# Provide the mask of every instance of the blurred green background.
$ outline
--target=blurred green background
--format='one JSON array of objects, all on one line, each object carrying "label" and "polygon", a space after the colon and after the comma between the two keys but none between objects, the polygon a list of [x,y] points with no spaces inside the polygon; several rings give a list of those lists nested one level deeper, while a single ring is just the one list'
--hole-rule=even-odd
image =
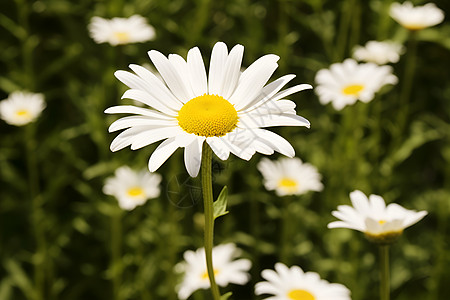
[{"label": "blurred green background", "polygon": [[[102,194],[103,181],[124,163],[136,169],[146,168],[148,158],[157,144],[135,151],[127,149],[111,154],[109,145],[115,134],[107,134],[107,126],[118,117],[104,115],[104,109],[122,102],[119,98],[126,88],[112,74],[131,63],[151,64],[145,52],[154,48],[165,54],[177,53],[185,57],[189,48],[199,45],[208,66],[211,47],[218,41],[225,41],[230,48],[237,43],[245,46],[244,67],[268,52],[281,56],[280,65],[273,78],[289,73],[297,74],[294,84],[307,83],[314,85],[315,72],[351,56],[352,47],[370,40],[394,40],[405,44],[406,52],[393,69],[399,80],[398,85],[385,87],[369,105],[360,102],[337,113],[330,105],[322,106],[314,92],[306,91],[289,97],[297,103],[297,113],[311,121],[311,129],[287,128],[273,129],[292,143],[299,158],[316,166],[323,177],[324,191],[297,197],[279,198],[264,189],[256,165],[262,156],[257,154],[248,163],[232,156],[228,161],[213,161],[215,194],[228,185],[230,214],[217,220],[215,243],[235,242],[253,262],[251,281],[245,287],[231,286],[221,290],[233,290],[233,299],[263,299],[253,295],[253,284],[262,280],[259,272],[280,260],[280,247],[286,247],[289,252],[283,260],[289,265],[297,264],[307,271],[317,271],[323,279],[347,285],[355,300],[378,299],[377,249],[359,233],[344,229],[327,230],[326,224],[334,219],[330,213],[339,204],[349,204],[348,193],[356,189],[383,196],[387,202],[396,202],[409,209],[428,210],[429,216],[408,230],[391,249],[392,299],[443,299],[450,296],[449,224],[450,208],[450,75],[450,26],[448,22],[417,33],[417,53],[413,85],[407,105],[399,101],[409,59],[408,33],[388,16],[388,7],[394,1],[360,0],[280,0],[276,1],[148,0],[113,1],[73,0],[1,0],[0,8],[0,100],[17,90],[28,90],[45,94],[47,106],[37,123],[21,128],[0,122],[0,300],[39,299],[35,282],[40,282],[46,299],[176,299],[175,287],[180,278],[173,273],[173,266],[181,260],[183,251],[202,247],[202,209],[199,180],[188,178],[180,149],[157,171],[164,176],[161,196],[130,212],[120,212],[115,199]],[[114,47],[107,44],[97,44],[90,38],[87,27],[91,17],[126,17],[140,13],[156,30],[156,39],[151,42]],[[30,190],[28,178],[35,169],[40,184]],[[43,266],[43,279],[35,278],[33,264]],[[209,291],[198,291],[191,299],[210,299]],[[448,14],[450,1],[433,1]],[[280,241],[279,232],[285,226],[288,238]],[[399,126],[397,120],[406,113],[406,126]],[[30,197],[33,189],[40,196],[33,202]],[[120,259],[111,265],[113,251]],[[33,220],[41,224],[39,233],[33,225]]]}]

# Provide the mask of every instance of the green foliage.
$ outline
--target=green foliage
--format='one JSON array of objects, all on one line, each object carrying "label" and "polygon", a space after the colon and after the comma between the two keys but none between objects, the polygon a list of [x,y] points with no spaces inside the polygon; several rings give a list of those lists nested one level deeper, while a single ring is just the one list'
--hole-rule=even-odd
[{"label": "green foliage", "polygon": [[[356,189],[381,195],[389,202],[396,202],[409,209],[426,210],[430,213],[423,221],[407,230],[396,244],[391,247],[392,299],[444,299],[450,295],[449,276],[450,157],[449,22],[418,32],[416,70],[412,83],[412,91],[405,104],[400,102],[409,52],[408,33],[388,16],[389,0],[304,1],[234,0],[227,1],[97,0],[17,0],[0,2],[0,100],[16,89],[44,93],[48,105],[39,120],[31,127],[35,144],[30,145],[27,130],[0,122],[0,300],[149,299],[177,299],[175,288],[180,279],[173,269],[186,250],[202,247],[203,223],[199,180],[188,177],[184,168],[180,149],[157,171],[164,176],[161,196],[129,212],[119,211],[116,200],[102,193],[103,182],[121,164],[143,170],[156,144],[133,152],[128,148],[112,154],[108,148],[114,135],[106,130],[116,117],[103,114],[105,108],[128,101],[119,99],[126,87],[113,77],[114,70],[126,69],[129,63],[150,64],[146,52],[154,48],[165,54],[178,53],[185,57],[190,46],[200,46],[207,66],[211,47],[219,39],[231,46],[238,43],[245,45],[244,67],[267,52],[280,55],[280,66],[272,78],[290,73],[298,75],[293,83],[313,83],[316,71],[351,56],[353,46],[372,40],[392,39],[405,44],[406,52],[398,64],[392,65],[400,84],[382,90],[371,103],[359,102],[340,111],[320,105],[314,92],[307,91],[291,96],[297,105],[297,112],[311,121],[311,129],[287,128],[273,129],[292,143],[299,158],[316,166],[323,177],[323,192],[282,199],[265,190],[256,166],[262,156],[256,154],[249,162],[233,157],[226,161],[215,160],[212,168],[215,193],[225,186],[215,202],[215,218],[230,212],[227,217],[216,219],[215,244],[233,242],[243,249],[243,256],[252,260],[251,281],[244,287],[232,285],[221,290],[226,300],[233,293],[232,299],[264,299],[254,295],[254,284],[261,280],[260,272],[281,260],[318,273],[326,280],[344,284],[350,289],[354,300],[373,300],[378,298],[378,259],[376,249],[358,233],[344,229],[328,230],[326,225],[334,219],[329,213],[339,205],[349,203],[348,193]],[[115,47],[93,43],[86,26],[92,17],[127,17],[134,14],[144,15],[156,30],[156,41]],[[209,293],[201,290],[193,294],[192,300],[210,299]],[[436,0],[437,6],[450,13],[449,1]],[[37,172],[32,190],[33,180],[29,170]],[[398,126],[402,117],[405,126]]]}]

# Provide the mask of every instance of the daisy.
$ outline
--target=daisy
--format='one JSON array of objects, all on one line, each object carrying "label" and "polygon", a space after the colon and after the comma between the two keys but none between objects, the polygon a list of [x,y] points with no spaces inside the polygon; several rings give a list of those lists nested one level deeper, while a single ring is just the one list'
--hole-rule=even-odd
[{"label": "daisy", "polygon": [[388,244],[396,240],[402,233],[404,229],[420,221],[423,217],[427,215],[426,211],[419,212],[408,210],[397,204],[393,203],[386,206],[384,199],[377,195],[370,195],[369,198],[359,190],[350,193],[350,197],[353,207],[345,205],[338,206],[338,210],[331,213],[341,221],[335,221],[328,224],[328,228],[348,228],[357,230],[363,232],[369,240],[379,243]]},{"label": "daisy", "polygon": [[312,165],[308,163],[303,163],[300,158],[282,158],[277,161],[272,161],[266,158],[264,158],[258,163],[257,168],[263,174],[265,188],[270,191],[274,190],[278,196],[295,195],[300,195],[308,192],[309,191],[320,191],[323,189],[323,185],[320,181],[321,177],[316,168]]},{"label": "daisy", "polygon": [[193,177],[197,176],[200,168],[203,142],[207,143],[221,160],[226,160],[231,153],[248,161],[255,152],[269,155],[276,151],[291,158],[296,154],[289,142],[280,136],[263,128],[273,126],[310,126],[309,122],[304,118],[295,114],[295,102],[283,99],[292,94],[312,87],[306,83],[280,91],[295,75],[287,75],[265,85],[278,66],[278,56],[272,54],[263,56],[241,73],[240,70],[244,47],[238,44],[228,53],[227,46],[221,42],[217,42],[212,51],[208,78],[201,54],[197,47],[191,49],[188,53],[186,62],[180,55],[172,54],[167,58],[158,51],[152,50],[148,54],[164,81],[159,80],[153,73],[138,65],[129,65],[136,75],[125,71],[116,71],[116,77],[131,88],[124,93],[123,98],[129,98],[146,104],[150,108],[140,108],[133,106],[118,106],[109,108],[104,112],[135,114],[115,121],[109,128],[110,132],[126,129],[115,138],[110,147],[113,152],[131,145],[133,150],[164,140],[154,151],[149,160],[149,171],[155,171],[179,148],[185,148],[184,159],[187,171]]},{"label": "daisy", "polygon": [[116,46],[122,44],[126,44],[144,42],[155,39],[155,31],[153,27],[149,25],[144,17],[138,15],[134,15],[128,18],[120,18],[106,19],[99,17],[93,17],[88,27],[92,38],[94,39],[96,43],[108,43],[113,46]]},{"label": "daisy", "polygon": [[8,98],[0,102],[0,118],[6,122],[11,125],[22,126],[34,121],[38,118],[46,106],[43,95],[34,93],[16,91],[10,94]]},{"label": "daisy", "polygon": [[414,7],[412,3],[407,1],[402,4],[398,3],[392,3],[390,10],[390,16],[401,25],[407,29],[413,31],[419,30],[436,25],[440,23],[444,20],[444,12],[440,9],[433,3],[429,3],[423,6],[418,6]]},{"label": "daisy", "polygon": [[337,300],[350,300],[350,291],[342,284],[329,283],[328,281],[321,279],[317,273],[311,272],[304,273],[300,267],[296,266],[289,268],[280,262],[275,265],[275,270],[263,270],[261,274],[263,278],[267,280],[256,284],[255,288],[255,292],[257,295],[266,294],[271,294],[272,296],[264,299],[277,300],[326,300],[330,299]]},{"label": "daisy", "polygon": [[[229,244],[219,245],[213,248],[212,253],[214,264],[214,272],[216,281],[218,285],[224,287],[231,283],[234,284],[243,285],[247,283],[249,279],[249,274],[247,273],[251,267],[251,262],[247,259],[243,259],[233,260],[242,253],[234,244],[230,243]],[[199,289],[209,289],[210,283],[207,271],[204,248],[200,248],[194,252],[189,250],[184,253],[184,257],[185,261],[177,264],[175,268],[178,273],[184,273],[182,283],[177,287],[179,299],[185,300],[195,291]]]},{"label": "daisy", "polygon": [[400,54],[404,51],[404,47],[400,44],[394,42],[388,41],[381,42],[377,41],[368,41],[364,47],[360,46],[356,46],[353,53],[354,58],[360,61],[371,62],[375,63],[379,65],[383,65],[389,63],[394,63],[398,62],[400,58]]},{"label": "daisy", "polygon": [[136,206],[144,204],[149,198],[157,198],[160,194],[160,190],[159,185],[162,179],[161,175],[154,173],[149,173],[147,169],[140,172],[136,172],[126,166],[122,166],[115,171],[115,177],[107,178],[103,188],[103,192],[108,195],[114,196],[118,201],[120,207],[125,210],[133,210]]},{"label": "daisy", "polygon": [[321,69],[316,75],[315,80],[318,85],[316,89],[320,102],[325,105],[331,102],[333,106],[336,110],[340,110],[346,106],[354,104],[358,100],[367,103],[371,101],[379,90],[386,84],[396,84],[398,80],[396,76],[392,74],[393,70],[391,66],[379,66],[373,63],[368,63],[358,64],[354,59],[347,59],[342,63],[336,63],[331,65],[329,69]]}]

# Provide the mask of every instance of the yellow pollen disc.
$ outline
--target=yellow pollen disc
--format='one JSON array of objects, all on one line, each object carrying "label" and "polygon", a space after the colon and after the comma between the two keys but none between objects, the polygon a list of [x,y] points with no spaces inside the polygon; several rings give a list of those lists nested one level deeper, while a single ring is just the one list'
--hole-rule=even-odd
[{"label": "yellow pollen disc", "polygon": [[315,300],[315,297],[309,292],[305,290],[302,290],[299,289],[295,290],[291,290],[287,295],[289,299],[296,300]]},{"label": "yellow pollen disc", "polygon": [[238,120],[238,116],[234,106],[222,97],[217,95],[210,95],[204,94],[204,95],[194,98],[187,102],[180,110],[177,117],[179,126],[185,131],[189,133],[193,133],[199,136],[209,137],[218,136],[223,136],[234,129],[236,127]]},{"label": "yellow pollen disc", "polygon": [[426,27],[420,24],[404,24],[403,27],[411,31],[416,31],[421,30],[425,28]]},{"label": "yellow pollen disc", "polygon": [[365,86],[356,84],[354,85],[350,85],[342,89],[342,93],[346,95],[353,95],[357,96],[364,88],[364,87]]},{"label": "yellow pollen disc", "polygon": [[29,117],[30,115],[29,111],[27,110],[18,110],[16,113],[17,116],[20,117]]},{"label": "yellow pollen disc", "polygon": [[114,35],[120,43],[127,43],[130,39],[129,34],[126,32],[114,32]]},{"label": "yellow pollen disc", "polygon": [[127,190],[127,195],[131,197],[136,197],[144,195],[144,190],[140,187],[132,187]]},{"label": "yellow pollen disc", "polygon": [[387,222],[384,220],[380,220],[377,222],[381,225],[382,225]]},{"label": "yellow pollen disc", "polygon": [[[202,278],[204,280],[209,278],[208,273],[207,271],[203,273]],[[217,269],[214,269],[214,275],[216,276],[219,272]]]},{"label": "yellow pollen disc", "polygon": [[290,193],[292,193],[296,191],[298,186],[298,184],[295,180],[285,177],[280,180],[279,180],[278,184],[279,188],[281,188],[285,190]]}]

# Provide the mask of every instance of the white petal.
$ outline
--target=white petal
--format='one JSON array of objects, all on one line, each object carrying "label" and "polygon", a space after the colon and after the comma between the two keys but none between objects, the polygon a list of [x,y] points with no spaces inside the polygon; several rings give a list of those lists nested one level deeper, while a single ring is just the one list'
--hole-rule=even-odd
[{"label": "white petal", "polygon": [[155,119],[150,117],[142,116],[127,116],[129,117],[124,117],[117,120],[110,125],[108,129],[109,132],[112,132],[123,129],[136,126],[156,126],[160,127],[165,126],[174,126],[178,124],[176,120],[169,120]]},{"label": "white petal", "polygon": [[129,89],[123,94],[122,99],[126,98],[138,101],[147,105],[167,115],[172,116],[177,116],[177,112],[161,102],[161,100],[151,96],[151,95],[144,91],[137,89]]},{"label": "white petal", "polygon": [[226,99],[230,99],[229,98],[235,90],[240,76],[240,69],[242,61],[244,49],[243,45],[235,45],[231,50],[228,56],[226,64],[224,70],[222,84],[222,89],[221,87],[222,92],[221,96]]},{"label": "white petal", "polygon": [[209,71],[208,88],[208,94],[213,95],[222,95],[222,83],[225,69],[225,65],[227,60],[228,54],[228,50],[226,44],[222,42],[217,42],[213,48],[211,55]]},{"label": "white petal", "polygon": [[176,142],[175,138],[169,138],[161,143],[155,150],[151,156],[149,160],[149,164],[148,165],[150,172],[154,172],[173,154],[179,147],[178,143]]},{"label": "white petal", "polygon": [[195,93],[192,89],[189,77],[189,73],[187,64],[185,60],[179,55],[175,54],[169,54],[168,58],[170,62],[174,67],[180,75],[180,77],[183,82],[185,88],[189,95],[189,97],[181,100],[184,104],[185,103],[192,99],[196,97]]},{"label": "white petal", "polygon": [[200,96],[207,93],[207,77],[205,68],[200,50],[196,47],[189,50],[187,58],[187,64],[191,86],[195,96]]},{"label": "white petal", "polygon": [[111,114],[117,114],[121,113],[132,114],[138,114],[154,118],[157,118],[167,120],[173,120],[174,118],[161,113],[155,110],[138,107],[130,105],[121,105],[119,106],[115,106],[107,108],[104,112],[104,113]]},{"label": "white petal", "polygon": [[205,139],[196,138],[193,142],[186,146],[184,152],[184,160],[186,169],[191,177],[197,177],[198,174],[200,169],[202,157],[202,147],[204,140]]}]

